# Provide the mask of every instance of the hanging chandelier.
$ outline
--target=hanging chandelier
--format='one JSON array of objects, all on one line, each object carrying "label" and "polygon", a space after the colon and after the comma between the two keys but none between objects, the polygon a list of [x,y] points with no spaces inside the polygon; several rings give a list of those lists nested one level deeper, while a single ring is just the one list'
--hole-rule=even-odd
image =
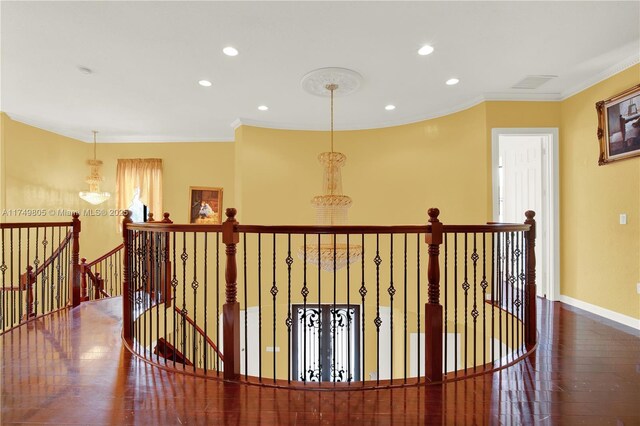
[{"label": "hanging chandelier", "polygon": [[[316,224],[321,225],[346,225],[348,221],[348,210],[352,204],[352,198],[342,193],[342,184],[341,169],[346,161],[346,156],[342,153],[334,151],[334,92],[340,88],[338,84],[330,82],[324,85],[324,89],[329,92],[331,101],[330,151],[319,154],[318,159],[323,168],[322,194],[313,197],[311,203],[316,211]],[[308,244],[298,249],[298,257],[308,263],[318,265],[322,270],[329,271],[339,270],[348,264],[358,261],[362,256],[362,245],[347,244],[345,235],[321,235],[319,244]]]},{"label": "hanging chandelier", "polygon": [[93,160],[87,160],[87,163],[90,167],[90,174],[85,182],[89,184],[89,192],[85,191],[79,192],[80,198],[94,205],[97,205],[102,203],[109,199],[111,194],[108,192],[100,192],[100,183],[103,179],[100,175],[100,168],[104,162],[96,159],[96,145],[97,147],[96,139],[97,131],[93,131],[93,141],[94,153]]}]

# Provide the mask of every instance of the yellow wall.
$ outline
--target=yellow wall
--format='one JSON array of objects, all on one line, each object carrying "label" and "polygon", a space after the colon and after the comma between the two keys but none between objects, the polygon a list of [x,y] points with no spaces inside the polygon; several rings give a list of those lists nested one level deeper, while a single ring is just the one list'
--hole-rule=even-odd
[{"label": "yellow wall", "polygon": [[[342,172],[344,193],[354,198],[349,214],[351,224],[378,224],[425,223],[428,218],[426,212],[429,207],[440,207],[442,220],[446,223],[482,223],[491,217],[485,201],[489,196],[486,182],[491,173],[486,165],[489,160],[485,137],[485,105],[479,105],[464,111],[440,118],[402,126],[371,130],[337,132],[335,136],[335,149],[346,154],[347,160]],[[280,224],[315,224],[315,212],[310,202],[312,196],[321,194],[322,167],[317,160],[317,154],[329,150],[329,136],[327,132],[278,130],[243,126],[241,146],[237,152],[236,179],[241,179],[242,218],[242,223]]]},{"label": "yellow wall", "polygon": [[[427,219],[426,210],[434,205],[440,209],[443,223],[481,223],[492,218],[491,193],[491,129],[498,127],[559,127],[560,131],[561,294],[636,318],[640,318],[640,299],[634,288],[640,276],[640,159],[634,158],[598,167],[595,103],[638,83],[640,66],[636,65],[562,102],[487,102],[451,115],[417,123],[381,129],[336,132],[335,149],[344,152],[348,157],[343,173],[344,192],[352,196],[354,203],[350,211],[350,224],[424,223]],[[160,157],[164,162],[164,192],[165,208],[176,222],[187,221],[188,186],[224,186],[224,207],[237,206],[241,223],[284,224],[312,224],[316,220],[309,198],[321,192],[322,171],[316,156],[329,148],[328,132],[278,130],[243,126],[236,129],[236,143],[180,143],[98,144],[98,157],[104,161],[104,189],[115,193],[115,165],[117,158]],[[80,203],[76,193],[85,187],[84,179],[89,170],[84,161],[92,155],[90,145],[13,121],[2,115],[2,185],[7,208],[54,207],[81,209],[89,206]],[[112,218],[87,218],[83,223],[83,254],[91,259],[120,241]],[[628,215],[629,225],[617,225],[620,212]],[[115,201],[111,200],[103,207],[115,209]]]},{"label": "yellow wall", "polygon": [[[614,162],[604,166],[597,166],[599,154],[595,102],[608,98],[640,82],[640,65],[636,65],[566,100],[561,103],[560,154],[561,274],[562,294],[635,318],[640,318],[640,297],[636,291],[636,283],[640,281],[640,157]],[[619,216],[622,212],[628,214],[628,225],[619,225]]]},{"label": "yellow wall", "polygon": [[[5,184],[3,195],[7,209],[47,209],[47,214],[44,220],[57,221],[71,219],[60,217],[56,214],[51,214],[48,210],[60,208],[75,210],[82,208],[81,200],[77,196],[89,168],[84,165],[87,158],[91,155],[90,146],[71,138],[65,137],[12,120],[3,114],[2,118],[4,177]],[[21,214],[2,218],[7,222],[18,222],[41,220]],[[79,167],[68,167],[76,163]]]},{"label": "yellow wall", "polygon": [[[170,212],[175,223],[184,223],[187,219],[189,203],[189,186],[202,186],[223,187],[223,206],[228,207],[234,204],[233,180],[234,170],[234,145],[230,143],[170,143],[98,144],[97,157],[104,162],[102,172],[104,179],[101,189],[112,193],[112,198],[100,206],[93,206],[81,200],[77,192],[87,189],[86,178],[90,171],[85,161],[93,156],[92,146],[78,140],[66,137],[15,121],[2,113],[3,154],[2,158],[5,187],[0,198],[6,199],[6,209],[46,209],[48,215],[37,217],[22,215],[2,217],[4,222],[19,222],[39,220],[50,221],[70,220],[69,211],[80,211],[82,224],[81,243],[81,256],[92,260],[121,243],[121,235],[118,231],[116,219],[111,216],[88,216],[90,210],[100,209],[108,212],[116,209],[115,194],[116,163],[118,158],[163,158],[163,181],[164,210]],[[68,216],[62,216],[58,210],[64,211]]]},{"label": "yellow wall", "polygon": [[[115,209],[116,166],[118,158],[161,158],[163,162],[163,210],[169,213],[174,223],[188,223],[189,201],[189,186],[223,187],[223,204],[224,208],[234,206],[234,144],[222,142],[199,143],[140,143],[98,144],[98,157],[104,162],[103,171],[104,181],[103,188],[112,192],[112,197],[107,206]],[[96,245],[93,240],[90,247],[85,243],[83,248],[89,250],[90,259],[121,243],[121,235],[118,231],[116,219],[102,221],[101,227],[93,229]],[[162,218],[162,212],[152,212],[157,220]]]}]

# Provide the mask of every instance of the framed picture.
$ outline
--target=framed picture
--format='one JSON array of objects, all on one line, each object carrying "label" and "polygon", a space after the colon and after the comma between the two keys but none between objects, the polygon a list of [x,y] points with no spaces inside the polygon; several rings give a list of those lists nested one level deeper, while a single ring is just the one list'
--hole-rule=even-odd
[{"label": "framed picture", "polygon": [[600,147],[599,166],[610,162],[640,155],[640,84],[606,100],[595,103],[598,116],[598,135]]},{"label": "framed picture", "polygon": [[190,208],[189,213],[190,223],[194,224],[220,224],[222,220],[222,210],[223,188],[201,187],[190,187]]}]

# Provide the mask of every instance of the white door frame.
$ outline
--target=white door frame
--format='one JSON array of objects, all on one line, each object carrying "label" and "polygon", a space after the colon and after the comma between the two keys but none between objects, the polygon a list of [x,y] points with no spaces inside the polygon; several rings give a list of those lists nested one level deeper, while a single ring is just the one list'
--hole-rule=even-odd
[{"label": "white door frame", "polygon": [[548,187],[546,187],[550,217],[548,233],[550,253],[541,255],[546,256],[549,279],[549,287],[547,291],[548,300],[555,301],[559,300],[560,292],[560,281],[559,206],[559,133],[558,128],[492,128],[492,200],[493,220],[498,222],[498,190],[499,180],[498,176],[499,156],[499,136],[504,135],[539,135],[550,136],[550,146],[546,153],[547,167],[549,174]]}]

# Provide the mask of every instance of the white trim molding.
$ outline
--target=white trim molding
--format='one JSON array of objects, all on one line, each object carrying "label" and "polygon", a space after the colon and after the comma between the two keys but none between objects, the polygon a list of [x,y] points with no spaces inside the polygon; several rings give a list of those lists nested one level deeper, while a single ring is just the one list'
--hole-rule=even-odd
[{"label": "white trim molding", "polygon": [[560,295],[559,301],[567,304],[613,321],[630,327],[635,329],[640,330],[640,319],[634,318],[608,309],[595,305],[564,295]]},{"label": "white trim molding", "polygon": [[535,135],[544,136],[549,135],[551,144],[547,153],[549,175],[548,190],[551,194],[549,213],[552,220],[549,230],[549,246],[552,252],[551,257],[551,264],[548,265],[550,286],[547,290],[547,296],[550,301],[559,301],[561,284],[560,279],[560,271],[561,267],[560,260],[560,201],[559,197],[560,191],[559,181],[560,177],[559,170],[559,128],[491,128],[492,186],[492,200],[493,220],[498,222],[498,187],[499,139],[500,135]]},{"label": "white trim molding", "polygon": [[640,54],[637,53],[615,64],[594,76],[583,81],[566,90],[561,93],[561,100],[563,101],[593,86],[639,63],[640,63]]}]

